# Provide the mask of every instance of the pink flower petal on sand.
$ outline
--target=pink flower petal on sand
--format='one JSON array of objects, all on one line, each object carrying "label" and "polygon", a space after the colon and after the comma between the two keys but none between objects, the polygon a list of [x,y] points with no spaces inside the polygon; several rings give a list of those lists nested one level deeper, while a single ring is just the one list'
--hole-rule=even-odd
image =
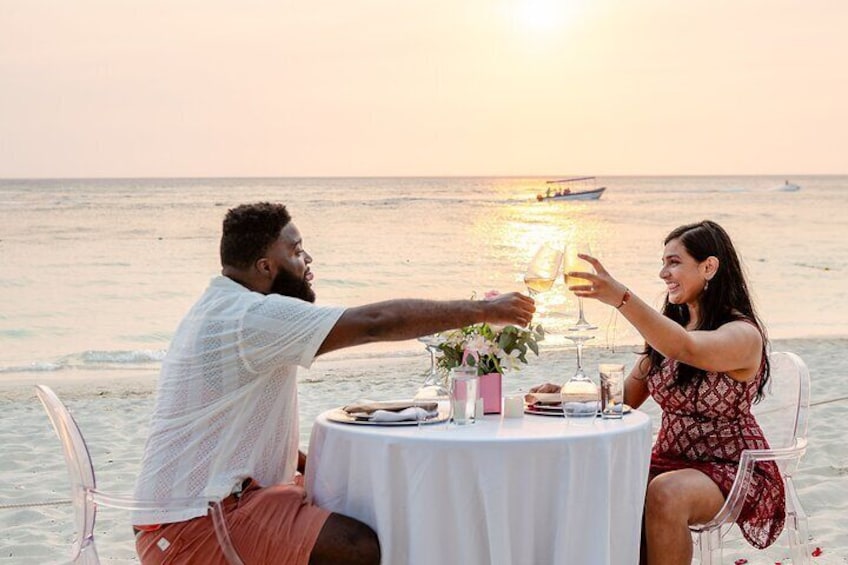
[{"label": "pink flower petal on sand", "polygon": [[744,565],[748,563],[748,560],[744,558],[739,558],[741,559],[737,559],[734,563],[734,565]]},{"label": "pink flower petal on sand", "polygon": [[489,300],[499,295],[500,293],[499,291],[495,290],[490,290],[485,293],[484,298],[485,300]]},{"label": "pink flower petal on sand", "polygon": [[812,552],[811,554],[813,557],[817,557],[821,555],[822,555],[823,551],[820,547],[816,547]]}]

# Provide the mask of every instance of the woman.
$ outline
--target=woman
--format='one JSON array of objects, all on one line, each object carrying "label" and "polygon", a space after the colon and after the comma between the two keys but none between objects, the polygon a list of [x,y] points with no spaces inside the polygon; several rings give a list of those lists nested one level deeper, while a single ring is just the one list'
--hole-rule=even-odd
[{"label": "woman", "polygon": [[[617,308],[643,336],[647,346],[625,382],[625,402],[637,408],[651,395],[663,410],[662,423],[652,454],[644,520],[647,563],[691,563],[693,547],[688,525],[709,521],[722,506],[734,480],[742,450],[769,448],[760,428],[750,412],[751,403],[761,397],[769,376],[766,332],[755,313],[737,254],[727,233],[711,220],[676,228],[666,237],[660,276],[668,290],[661,315],[612,277],[595,257],[580,256],[593,265],[597,273],[574,273],[592,284],[570,287],[578,296],[596,299]],[[784,524],[784,492],[778,469],[773,463],[757,465],[752,492],[737,522],[750,543],[759,549],[768,546],[777,538]]]}]

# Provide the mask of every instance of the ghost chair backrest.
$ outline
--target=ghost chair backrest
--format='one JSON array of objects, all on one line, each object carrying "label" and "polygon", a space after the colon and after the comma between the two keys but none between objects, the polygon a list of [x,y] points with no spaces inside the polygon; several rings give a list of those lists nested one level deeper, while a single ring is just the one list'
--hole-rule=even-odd
[{"label": "ghost chair backrest", "polygon": [[176,499],[165,501],[139,500],[132,497],[105,493],[97,489],[94,469],[89,450],[80,429],[72,415],[52,389],[45,385],[36,385],[36,392],[62,445],[69,475],[74,511],[76,532],[72,548],[71,563],[85,565],[96,565],[100,563],[94,539],[94,529],[98,505],[129,510],[163,510],[195,508],[201,505],[210,507],[208,514],[213,523],[217,540],[226,559],[231,565],[244,565],[231,541],[219,498],[196,498]]},{"label": "ghost chair backrest", "polygon": [[733,527],[742,510],[753,484],[754,471],[757,463],[774,462],[779,468],[784,483],[786,520],[784,528],[787,533],[793,564],[809,563],[807,519],[794,486],[793,476],[807,447],[807,431],[810,396],[810,378],[808,369],[800,356],[790,352],[774,352],[769,355],[771,375],[764,399],[751,408],[769,443],[769,449],[744,450],[740,459],[737,475],[723,506],[710,522],[689,526],[698,547],[701,564],[722,564],[722,540]]}]

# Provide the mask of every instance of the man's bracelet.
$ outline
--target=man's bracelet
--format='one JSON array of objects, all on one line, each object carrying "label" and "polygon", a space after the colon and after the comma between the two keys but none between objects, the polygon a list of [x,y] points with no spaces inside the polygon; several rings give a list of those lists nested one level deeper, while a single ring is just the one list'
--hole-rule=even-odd
[{"label": "man's bracelet", "polygon": [[621,309],[630,299],[632,295],[629,289],[625,288],[625,290],[624,294],[620,303],[616,308]]}]

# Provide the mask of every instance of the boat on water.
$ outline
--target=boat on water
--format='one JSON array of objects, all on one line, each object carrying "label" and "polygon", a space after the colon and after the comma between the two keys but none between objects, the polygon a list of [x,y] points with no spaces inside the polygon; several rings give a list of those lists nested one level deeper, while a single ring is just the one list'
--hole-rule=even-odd
[{"label": "boat on water", "polygon": [[540,193],[536,195],[538,202],[552,200],[556,201],[577,200],[595,200],[599,199],[607,187],[585,188],[596,184],[596,177],[576,177],[570,178],[546,181],[547,185],[557,185],[555,190],[553,186],[549,186],[544,194]]},{"label": "boat on water", "polygon": [[773,189],[774,191],[791,192],[799,191],[801,188],[799,184],[791,183],[787,180],[785,180],[784,184],[778,186]]}]

